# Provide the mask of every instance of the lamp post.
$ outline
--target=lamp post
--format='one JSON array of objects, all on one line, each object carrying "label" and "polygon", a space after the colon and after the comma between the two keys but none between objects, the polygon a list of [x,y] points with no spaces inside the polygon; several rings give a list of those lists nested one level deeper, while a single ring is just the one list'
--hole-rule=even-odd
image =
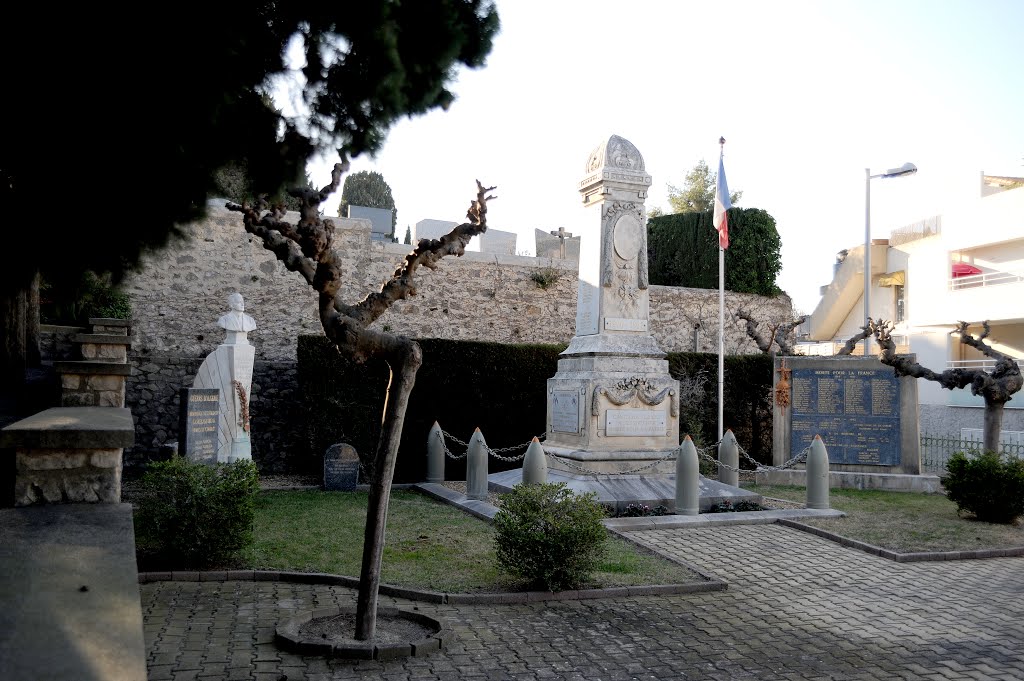
[{"label": "lamp post", "polygon": [[[882,173],[872,175],[869,168],[865,168],[865,238],[863,259],[864,263],[864,281],[863,308],[865,325],[869,324],[870,314],[871,261],[871,248],[870,225],[871,220],[870,201],[870,180],[877,178],[889,178],[907,176],[916,173],[918,169],[914,164],[909,162],[898,168],[888,170]],[[871,336],[866,336],[864,340],[864,357],[869,356]]]}]

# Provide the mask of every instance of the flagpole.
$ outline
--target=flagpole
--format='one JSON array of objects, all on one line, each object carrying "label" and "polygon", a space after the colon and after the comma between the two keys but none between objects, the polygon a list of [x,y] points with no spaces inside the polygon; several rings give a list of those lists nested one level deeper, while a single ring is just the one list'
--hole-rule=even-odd
[{"label": "flagpole", "polygon": [[[719,240],[719,337],[718,360],[718,439],[720,443],[724,435],[724,428],[723,424],[724,418],[724,251]],[[724,158],[724,137],[720,137],[720,169]]]}]

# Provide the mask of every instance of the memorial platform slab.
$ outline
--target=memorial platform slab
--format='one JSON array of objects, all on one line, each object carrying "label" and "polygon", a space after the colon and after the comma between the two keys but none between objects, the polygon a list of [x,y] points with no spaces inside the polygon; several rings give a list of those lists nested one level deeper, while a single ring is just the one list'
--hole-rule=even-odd
[{"label": "memorial platform slab", "polygon": [[146,681],[147,674],[131,504],[72,504],[0,509],[0,567],[5,578],[0,582],[0,668],[4,681]]}]

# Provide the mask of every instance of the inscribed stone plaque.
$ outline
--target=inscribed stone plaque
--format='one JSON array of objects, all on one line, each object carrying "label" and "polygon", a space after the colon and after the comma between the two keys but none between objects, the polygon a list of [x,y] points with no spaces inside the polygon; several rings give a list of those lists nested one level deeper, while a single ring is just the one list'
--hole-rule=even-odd
[{"label": "inscribed stone plaque", "polygon": [[640,331],[644,332],[648,330],[648,321],[645,319],[633,319],[627,318],[605,317],[605,330]]},{"label": "inscribed stone plaque", "polygon": [[577,391],[553,391],[551,399],[551,413],[552,417],[551,430],[555,432],[579,433],[580,396]]},{"label": "inscribed stone plaque", "polygon": [[600,300],[600,279],[601,241],[598,234],[586,233],[581,236],[580,246],[579,275],[577,299],[576,336],[597,334],[599,330]]},{"label": "inscribed stone plaque", "polygon": [[207,463],[215,463],[217,459],[219,418],[220,418],[220,390],[216,388],[183,388],[180,392],[179,454],[191,460]]},{"label": "inscribed stone plaque", "polygon": [[326,450],[324,457],[324,489],[328,491],[351,491],[356,489],[358,480],[359,460],[357,452],[354,447],[345,443],[337,443]]},{"label": "inscribed stone plaque", "polygon": [[664,411],[660,410],[630,409],[608,409],[606,415],[605,436],[665,436],[666,430],[666,415]]},{"label": "inscribed stone plaque", "polygon": [[792,424],[791,457],[799,454],[810,444],[815,435],[820,435],[827,449],[830,463],[890,466],[900,466],[900,382],[891,369],[816,369],[804,368],[792,370]]}]

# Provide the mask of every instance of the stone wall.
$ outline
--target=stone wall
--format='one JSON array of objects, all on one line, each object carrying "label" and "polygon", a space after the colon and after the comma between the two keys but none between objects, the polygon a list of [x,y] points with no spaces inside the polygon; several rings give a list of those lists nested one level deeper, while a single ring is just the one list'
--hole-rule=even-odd
[{"label": "stone wall", "polygon": [[[136,445],[125,452],[125,466],[137,466],[150,458],[161,446],[178,440],[180,388],[190,387],[203,359],[150,355],[143,357],[137,355],[131,358],[135,373],[128,379],[127,404],[135,417]],[[283,361],[257,360],[254,365],[252,388],[250,396],[250,419],[253,454],[261,469],[266,472],[282,472],[293,469],[303,462],[286,460],[290,452],[300,456],[306,451],[297,440],[302,429],[292,426],[301,422],[300,403],[296,397],[297,385],[297,368],[295,360]]]},{"label": "stone wall", "polygon": [[[258,240],[244,231],[241,216],[212,203],[207,220],[185,227],[190,238],[146,258],[139,271],[128,278],[123,289],[130,295],[133,307],[131,361],[135,374],[129,379],[127,401],[137,423],[137,445],[125,455],[130,464],[177,437],[179,388],[190,386],[201,361],[223,341],[224,332],[215,322],[227,309],[227,295],[238,290],[244,297],[246,310],[259,325],[247,337],[257,350],[252,391],[253,456],[263,470],[286,470],[308,454],[297,440],[298,404],[295,360],[298,335],[322,333],[316,310],[316,295],[296,273],[288,272]],[[526,343],[568,343],[574,334],[578,267],[575,261],[469,252],[461,258],[445,258],[434,271],[422,269],[417,274],[418,296],[397,303],[376,322],[377,327],[412,337]],[[663,351],[694,351],[694,324],[699,324],[698,350],[717,352],[718,291],[655,286],[651,288],[651,331]],[[370,223],[365,220],[336,218],[335,250],[341,255],[344,275],[343,298],[356,303],[387,280],[411,247],[370,241]],[[744,306],[763,318],[790,318],[792,303],[786,295],[773,299],[727,292],[726,352],[758,352],[728,311]]]}]

